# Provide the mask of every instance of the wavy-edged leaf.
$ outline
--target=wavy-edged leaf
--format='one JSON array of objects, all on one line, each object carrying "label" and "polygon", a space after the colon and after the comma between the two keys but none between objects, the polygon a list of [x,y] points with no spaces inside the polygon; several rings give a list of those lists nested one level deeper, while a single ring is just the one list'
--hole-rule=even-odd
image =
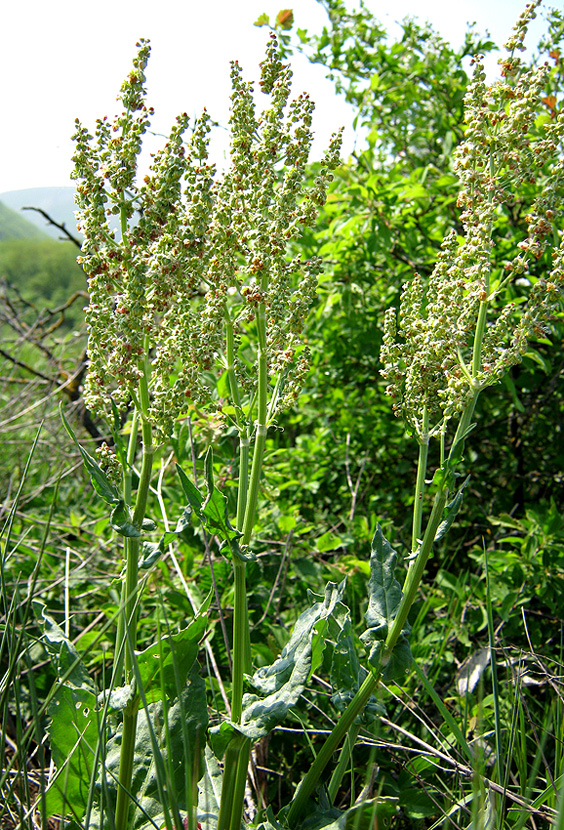
[{"label": "wavy-edged leaf", "polygon": [[[131,790],[136,796],[136,805],[128,825],[131,830],[147,830],[166,826],[165,815],[171,816],[171,805],[173,801],[178,810],[186,812],[196,800],[195,786],[205,770],[204,761],[205,738],[208,722],[205,682],[199,675],[199,665],[194,663],[187,679],[187,684],[171,705],[165,708],[161,701],[139,711],[134,753]],[[121,748],[121,726],[108,742],[105,763],[105,778],[110,810],[115,800]],[[101,822],[99,811],[95,810],[91,817],[90,830],[100,830]]]},{"label": "wavy-edged leaf", "polygon": [[178,532],[187,526],[189,517],[192,512],[200,519],[205,527],[217,535],[222,541],[227,543],[232,554],[245,561],[254,560],[254,555],[250,552],[242,553],[239,548],[238,540],[242,534],[230,524],[228,516],[228,505],[226,497],[215,486],[213,482],[213,456],[209,450],[205,460],[205,467],[207,494],[204,498],[198,489],[190,480],[178,464],[177,469],[184,492],[188,500],[188,505],[185,509],[177,527]]},{"label": "wavy-edged leaf", "polygon": [[206,746],[204,757],[204,774],[198,785],[198,822],[208,830],[216,830],[219,814],[219,806],[221,801],[222,783],[222,770],[214,754],[210,748]]},{"label": "wavy-edged leaf", "polygon": [[302,830],[372,830],[380,826],[387,826],[389,822],[397,813],[399,804],[398,797],[376,797],[362,802],[344,811],[331,807],[326,808],[318,807],[313,809],[301,825]]},{"label": "wavy-edged leaf", "polygon": [[[347,608],[347,615],[344,623],[338,635],[333,652],[330,680],[333,691],[331,700],[336,709],[342,712],[352,700],[367,676],[368,672],[361,666],[356,647],[349,613]],[[361,715],[362,722],[370,723],[383,712],[383,708],[378,702],[375,696],[372,696]]]},{"label": "wavy-edged leaf", "polygon": [[143,569],[148,569],[164,554],[166,546],[177,537],[178,533],[177,531],[170,531],[165,533],[158,542],[144,542],[142,545],[142,549],[141,558],[138,566]]},{"label": "wavy-edged leaf", "polygon": [[127,537],[132,537],[137,538],[141,536],[141,530],[133,523],[132,512],[121,498],[112,512],[111,517],[111,527],[120,535]]},{"label": "wavy-edged leaf", "polygon": [[[369,651],[369,662],[375,668],[380,667],[383,648],[390,627],[397,613],[402,597],[401,587],[395,576],[395,570],[397,562],[397,554],[383,535],[381,528],[378,524],[372,543],[370,564],[371,574],[368,587],[369,603],[365,618],[367,630],[359,637]],[[398,678],[405,674],[411,663],[411,653],[406,637],[409,630],[407,624],[393,650],[383,671],[383,678],[385,682]]]},{"label": "wavy-edged leaf", "polygon": [[207,610],[211,601],[211,593],[204,603],[198,615],[185,630],[163,637],[148,648],[136,655],[138,671],[138,682],[142,687],[148,703],[161,700],[164,695],[172,699],[178,696],[179,691],[183,686],[196,660],[200,641],[205,631],[207,623]]},{"label": "wavy-edged leaf", "polygon": [[98,739],[98,704],[95,686],[87,671],[77,650],[51,616],[47,613],[46,606],[40,600],[33,600],[34,612],[43,629],[44,642],[57,671],[59,684],[47,709],[47,715],[51,718],[48,730],[52,755],[57,771],[47,792],[47,807],[50,814],[72,814],[78,819],[82,818],[86,809],[94,756]]},{"label": "wavy-edged leaf", "polygon": [[32,604],[35,615],[42,627],[44,635],[44,642],[57,671],[58,678],[66,684],[78,688],[87,689],[94,692],[95,686],[86,669],[78,652],[73,644],[66,636],[63,630],[47,612],[45,604],[39,600],[35,599]]},{"label": "wavy-edged leaf", "polygon": [[99,734],[97,695],[89,688],[70,686],[61,684],[47,708],[47,713],[51,720],[48,728],[49,740],[53,761],[57,771],[47,790],[47,814],[72,815],[79,820],[83,817],[88,804],[90,783]]},{"label": "wavy-edged leaf", "polygon": [[300,615],[295,625],[289,641],[282,651],[280,656],[271,666],[259,668],[251,680],[251,684],[260,695],[248,694],[244,696],[241,723],[237,728],[248,737],[254,740],[269,733],[273,727],[281,723],[291,707],[297,703],[304,689],[312,668],[314,645],[322,642],[322,631],[317,627],[342,607],[341,601],[345,586],[345,581],[339,584],[328,582],[323,600],[316,600],[312,606]]},{"label": "wavy-edged leaf", "polygon": [[463,501],[464,491],[470,480],[470,476],[467,476],[452,501],[446,505],[444,513],[445,517],[438,528],[435,537],[435,541],[438,541],[444,537],[453,523],[459,511]]}]

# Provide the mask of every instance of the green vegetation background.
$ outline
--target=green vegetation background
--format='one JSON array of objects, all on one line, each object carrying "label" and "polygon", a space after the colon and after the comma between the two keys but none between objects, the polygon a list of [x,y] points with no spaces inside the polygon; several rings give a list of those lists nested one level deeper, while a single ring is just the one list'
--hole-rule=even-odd
[{"label": "green vegetation background", "polygon": [[[407,21],[395,44],[365,9],[353,13],[337,0],[325,0],[332,21],[320,35],[298,31],[301,48],[334,77],[337,88],[357,110],[357,125],[368,129],[367,147],[342,164],[318,229],[303,236],[304,253],[321,253],[327,264],[307,334],[314,362],[305,394],[269,438],[258,560],[249,567],[249,610],[256,664],[271,662],[284,643],[284,633],[304,606],[307,590],[319,591],[326,580],[348,576],[348,598],[357,622],[362,619],[371,540],[377,520],[396,549],[408,552],[416,447],[393,414],[379,375],[380,321],[414,271],[429,276],[445,231],[458,226],[457,185],[451,154],[463,135],[463,102],[470,54],[491,51],[495,45],[470,32],[462,49],[453,49],[426,26]],[[479,433],[469,442],[467,463],[473,474],[459,519],[431,562],[427,581],[411,620],[414,657],[470,742],[479,732],[486,773],[488,736],[495,720],[490,669],[472,694],[459,695],[455,679],[464,661],[488,645],[488,606],[491,601],[504,697],[504,730],[512,741],[511,774],[524,798],[534,798],[562,774],[562,668],[564,573],[564,383],[563,323],[560,316],[505,382],[480,400]],[[70,588],[71,635],[86,650],[119,601],[111,579],[119,568],[106,540],[108,526],[75,453],[61,427],[57,409],[60,399],[87,443],[104,435],[104,425],[90,420],[79,397],[86,342],[82,321],[86,286],[73,243],[18,237],[21,228],[1,205],[0,269],[1,291],[0,417],[2,434],[0,473],[4,519],[17,489],[38,423],[43,422],[36,455],[22,494],[14,528],[19,543],[4,564],[4,578],[18,601],[25,597],[28,580],[57,620],[65,615],[65,585]],[[408,748],[409,742],[377,721],[370,740],[360,744],[343,803],[359,795],[370,762],[380,767],[380,794],[399,795],[404,826],[430,826],[439,819],[454,788],[463,797],[471,785]],[[218,480],[227,494],[237,449],[228,428],[193,411],[164,452],[191,466],[193,450],[200,476],[206,447],[214,445]],[[420,676],[409,676],[404,689],[384,695],[387,721],[436,746],[453,739]],[[149,576],[140,635],[150,641],[158,620],[174,625],[193,613],[169,559],[163,559]],[[286,770],[309,765],[309,749],[290,732],[277,731],[264,751],[263,765],[278,773],[259,777],[267,800],[283,804]],[[186,529],[179,553],[182,572],[195,594],[203,596],[213,586],[203,537],[196,527]],[[552,65],[546,117],[562,104],[564,61],[557,46],[563,35],[562,15],[554,14],[541,53]],[[213,574],[221,606],[211,638],[220,669],[228,660],[220,619],[230,631],[230,564],[215,553]],[[500,262],[527,228],[521,205],[515,203],[496,242]],[[323,730],[332,714],[321,690],[305,702],[300,723]],[[25,657],[44,666],[33,678],[39,696],[46,694],[53,677],[37,642]],[[87,654],[91,671],[101,675],[113,645],[109,633]],[[32,717],[28,681],[20,681],[18,711]],[[180,505],[180,496],[165,476],[163,487],[172,516]],[[14,719],[16,703],[5,693],[2,715]],[[487,597],[484,549],[491,577],[491,596]]]}]

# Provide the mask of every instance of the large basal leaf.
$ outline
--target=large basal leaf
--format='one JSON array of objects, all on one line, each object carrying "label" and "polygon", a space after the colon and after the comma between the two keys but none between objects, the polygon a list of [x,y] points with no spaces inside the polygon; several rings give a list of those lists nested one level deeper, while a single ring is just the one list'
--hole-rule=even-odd
[{"label": "large basal leaf", "polygon": [[260,694],[248,694],[244,696],[241,724],[235,728],[254,741],[269,733],[273,727],[282,722],[290,708],[296,704],[302,694],[311,671],[314,645],[321,642],[322,632],[321,627],[329,617],[342,608],[341,600],[345,585],[344,581],[340,584],[328,583],[323,600],[318,600],[298,618],[289,641],[278,658],[271,666],[260,668],[251,679],[251,684]]},{"label": "large basal leaf", "polygon": [[50,746],[56,772],[47,792],[47,807],[49,814],[72,815],[79,819],[83,816],[87,804],[93,761],[99,734],[97,697],[95,687],[84,666],[79,654],[64,632],[47,612],[44,604],[38,600],[33,600],[34,611],[43,629],[45,645],[56,668],[60,683],[46,711],[50,721],[48,729]]},{"label": "large basal leaf", "polygon": [[374,830],[379,827],[388,825],[390,821],[398,812],[398,797],[376,797],[355,805],[344,812],[334,808],[323,810],[319,808],[313,810],[307,818],[301,823],[301,830]]},{"label": "large basal leaf", "polygon": [[[401,587],[395,576],[397,555],[383,535],[382,530],[378,524],[373,540],[370,563],[371,574],[368,587],[369,597],[369,604],[365,617],[367,628],[360,638],[369,651],[369,662],[375,668],[380,668],[382,652],[389,628],[397,613],[402,597]],[[406,627],[399,638],[383,670],[383,678],[385,682],[404,676],[411,663],[411,653],[407,639],[408,627]]]},{"label": "large basal leaf", "polygon": [[206,746],[204,757],[204,774],[199,783],[198,788],[198,821],[205,830],[215,830],[217,826],[219,814],[219,806],[221,801],[222,781],[222,770],[214,754],[210,748]]},{"label": "large basal leaf", "polygon": [[88,689],[94,693],[95,687],[85,667],[77,650],[61,628],[47,612],[45,604],[39,600],[33,600],[33,610],[43,630],[45,645],[56,668],[59,679],[74,687]]},{"label": "large basal leaf", "polygon": [[[336,709],[342,712],[346,708],[360,688],[368,673],[361,665],[355,644],[349,612],[347,614],[344,623],[337,637],[333,652],[330,677],[333,690],[332,701]],[[371,723],[383,710],[376,697],[372,696],[362,712],[361,719],[363,723]]]},{"label": "large basal leaf", "polygon": [[86,688],[78,688],[61,684],[46,710],[51,720],[48,730],[52,758],[56,768],[56,774],[47,791],[47,807],[48,815],[72,815],[79,820],[83,817],[87,806],[90,783],[99,731],[96,693]]},{"label": "large basal leaf", "polygon": [[136,655],[139,685],[143,688],[147,701],[152,702],[159,700],[165,695],[171,699],[175,698],[185,683],[198,654],[200,640],[204,635],[207,623],[207,610],[211,601],[211,593],[202,606],[198,615],[187,628],[179,632],[163,638]]},{"label": "large basal leaf", "polygon": [[[191,805],[195,804],[197,783],[205,771],[204,752],[208,722],[205,682],[199,675],[199,665],[195,663],[181,694],[166,710],[167,724],[164,723],[165,713],[162,701],[141,709],[138,716],[131,789],[135,797],[136,806],[129,823],[130,830],[147,830],[166,826],[164,815],[171,816],[174,804],[183,819]],[[107,743],[105,777],[109,811],[115,803],[116,783],[119,766],[121,743],[121,728]],[[111,826],[96,809],[91,816],[90,829],[95,830]]]}]

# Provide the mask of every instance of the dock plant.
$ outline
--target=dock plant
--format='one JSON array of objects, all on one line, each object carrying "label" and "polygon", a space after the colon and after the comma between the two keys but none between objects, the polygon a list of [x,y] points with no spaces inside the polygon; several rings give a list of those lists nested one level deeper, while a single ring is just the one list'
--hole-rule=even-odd
[{"label": "dock plant", "polygon": [[[97,494],[107,503],[116,542],[116,560],[121,592],[112,672],[106,688],[96,689],[76,651],[43,606],[36,607],[60,675],[49,705],[51,747],[56,771],[47,795],[50,814],[70,815],[83,827],[237,830],[249,820],[244,811],[250,749],[296,709],[311,676],[323,662],[330,667],[332,702],[339,717],[289,803],[277,816],[265,808],[254,821],[263,828],[298,827],[313,813],[316,827],[371,823],[395,805],[374,799],[340,814],[333,805],[346,766],[339,760],[324,784],[336,752],[354,743],[361,728],[379,715],[376,694],[381,683],[402,682],[411,665],[409,616],[435,545],[445,537],[464,501],[464,448],[474,429],[479,396],[521,360],[531,340],[546,336],[561,296],[564,273],[564,245],[559,227],[564,179],[562,155],[563,111],[548,114],[541,104],[548,68],[525,66],[520,56],[527,27],[538,3],[531,3],[519,19],[501,62],[502,79],[490,85],[478,55],[466,99],[466,133],[453,162],[459,179],[460,226],[446,234],[433,272],[427,280],[416,274],[404,287],[399,308],[386,313],[381,363],[394,408],[419,446],[411,540],[405,578],[401,579],[401,558],[378,525],[372,544],[364,631],[358,640],[345,598],[345,583],[333,583],[302,612],[278,659],[253,671],[247,607],[246,568],[256,554],[254,537],[266,439],[280,412],[297,401],[309,367],[305,325],[323,262],[289,255],[303,228],[314,225],[339,161],[340,133],[334,136],[313,180],[307,173],[314,106],[305,93],[290,102],[291,74],[272,36],[261,69],[260,89],[269,99],[265,110],[257,114],[254,89],[233,62],[230,167],[220,176],[207,157],[211,120],[206,112],[192,124],[182,114],[141,179],[139,158],[152,113],[145,103],[145,74],[150,44],[141,40],[131,72],[121,88],[122,113],[114,120],[99,119],[93,134],[77,122],[74,157],[80,227],[84,237],[81,260],[89,281],[89,366],[84,401],[110,428],[113,443],[90,455],[73,434]],[[185,628],[160,634],[151,647],[139,650],[137,631],[145,573],[192,522],[197,522],[231,560],[234,595],[230,696],[223,721],[210,726],[198,655],[208,628],[209,597]],[[227,497],[215,482],[212,452],[206,456],[204,488],[179,465],[177,482],[186,506],[175,529],[160,531],[148,508],[159,452],[195,408],[236,432],[238,445],[236,508],[230,516]],[[496,254],[505,206],[528,199],[527,233],[502,264]],[[429,471],[430,442],[438,442],[438,468]],[[119,231],[112,230],[111,216],[119,219]]]}]

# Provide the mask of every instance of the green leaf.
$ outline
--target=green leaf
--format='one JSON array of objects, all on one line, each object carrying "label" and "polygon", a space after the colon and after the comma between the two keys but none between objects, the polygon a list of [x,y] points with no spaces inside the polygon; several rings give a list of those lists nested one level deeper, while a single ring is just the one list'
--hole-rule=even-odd
[{"label": "green leaf", "polygon": [[122,426],[120,413],[113,398],[111,399],[112,419],[112,426],[111,430],[116,454],[119,460],[123,470],[128,469],[127,458],[127,448],[121,434]]},{"label": "green leaf", "polygon": [[[351,701],[367,676],[366,670],[361,666],[354,640],[350,614],[347,609],[346,619],[337,638],[333,653],[330,678],[333,690],[332,697],[332,703],[338,711],[344,711]],[[378,715],[382,714],[382,707],[373,695],[361,715],[362,723],[372,723]]]},{"label": "green leaf", "polygon": [[[369,663],[377,669],[381,664],[381,657],[386,637],[398,610],[402,597],[401,586],[394,576],[397,562],[397,554],[383,535],[381,528],[378,524],[373,538],[370,564],[371,574],[368,587],[369,603],[365,616],[367,629],[359,638],[369,650]],[[406,626],[391,654],[383,672],[383,678],[385,682],[402,677],[411,664],[411,655],[406,636],[410,629]]]},{"label": "green leaf", "polygon": [[220,725],[215,727],[210,730],[210,741],[214,754],[218,759],[222,759],[228,747],[235,738],[243,740],[247,738],[241,730],[239,725],[235,725],[229,721],[223,721]]},{"label": "green leaf", "polygon": [[269,15],[265,14],[267,13],[262,13],[253,24],[254,25],[258,27],[269,26],[270,24],[269,19]]},{"label": "green leaf", "polygon": [[326,552],[338,549],[338,548],[342,547],[342,541],[340,537],[329,530],[316,540],[316,549],[320,552]]},{"label": "green leaf", "polygon": [[34,612],[43,629],[45,645],[56,668],[60,684],[47,708],[47,714],[52,719],[48,729],[52,755],[58,774],[53,780],[47,792],[47,804],[50,814],[72,814],[78,819],[82,818],[87,805],[93,759],[98,739],[98,705],[95,687],[76,649],[47,611],[45,605],[38,600],[33,600]]},{"label": "green leaf", "polygon": [[79,820],[83,817],[88,803],[88,798],[94,758],[99,735],[96,693],[87,688],[79,688],[61,685],[48,706],[47,713],[51,720],[48,730],[50,747],[57,774],[51,783],[47,792],[47,807],[49,814],[72,815]]},{"label": "green leaf", "polygon": [[[187,811],[195,801],[196,795],[195,789],[198,781],[204,773],[204,747],[208,721],[205,682],[199,675],[200,666],[195,662],[187,679],[187,685],[169,707],[164,708],[161,702],[139,711],[135,745],[131,790],[136,796],[136,806],[128,825],[131,830],[139,830],[166,826],[165,814],[171,817],[173,800],[178,810]],[[115,801],[116,783],[120,762],[121,726],[107,743],[106,760],[106,781],[110,801]],[[95,811],[90,826],[94,830],[98,830],[101,825],[99,811]]]},{"label": "green leaf", "polygon": [[388,826],[390,820],[396,815],[398,808],[398,798],[393,796],[380,796],[362,802],[344,811],[331,807],[324,809],[320,806],[312,809],[309,815],[301,825],[302,830],[369,830],[381,826]]},{"label": "green leaf", "polygon": [[111,517],[111,526],[117,533],[125,537],[132,537],[137,538],[141,536],[141,530],[133,523],[131,510],[121,498],[112,512]]},{"label": "green leaf", "polygon": [[127,705],[135,696],[135,691],[134,684],[129,684],[129,685],[117,687],[113,689],[105,690],[98,695],[98,704],[102,707],[107,701],[110,709],[115,710],[123,710]]},{"label": "green leaf", "polygon": [[255,740],[269,733],[273,727],[282,722],[290,708],[296,704],[302,694],[311,671],[314,641],[318,635],[317,627],[321,621],[326,621],[342,607],[341,600],[345,586],[344,581],[338,585],[334,583],[328,583],[323,600],[314,602],[312,606],[300,615],[295,625],[289,641],[282,651],[280,657],[270,666],[257,669],[251,680],[251,684],[261,695],[248,694],[244,696],[241,724],[237,728],[248,737]]},{"label": "green leaf", "polygon": [[95,686],[86,669],[78,652],[73,644],[66,636],[61,628],[47,612],[45,604],[39,600],[34,599],[32,604],[35,615],[43,629],[45,645],[56,668],[59,680],[63,681],[68,685],[78,688],[88,689],[94,692]]},{"label": "green leaf", "polygon": [[204,757],[204,774],[199,783],[198,789],[199,793],[198,798],[198,820],[203,828],[204,826],[208,830],[215,830],[218,821],[222,787],[222,770],[214,754],[210,748],[206,746]]},{"label": "green leaf", "polygon": [[202,512],[208,525],[212,527],[224,541],[231,542],[235,542],[242,534],[231,526],[228,517],[228,505],[226,497],[215,486],[213,480],[213,453],[211,447],[206,454],[205,461],[205,474],[207,489],[207,495],[202,507]]},{"label": "green leaf", "polygon": [[221,540],[228,543],[231,553],[241,559],[247,561],[255,557],[251,552],[243,554],[239,549],[238,543],[241,533],[231,526],[228,517],[228,506],[226,497],[216,488],[213,482],[213,455],[210,449],[205,457],[205,472],[207,492],[205,500],[200,492],[189,479],[178,464],[177,469],[185,495],[188,499],[189,505],[185,510],[177,527],[177,531],[186,527],[190,511],[195,513],[206,528],[219,536]]},{"label": "green leaf", "polygon": [[80,444],[77,439],[64,414],[62,404],[60,406],[60,413],[65,428],[70,437],[77,447],[82,457],[86,469],[91,479],[92,484],[95,490],[107,504],[114,504],[120,500],[119,493],[117,489],[109,480],[97,462]]},{"label": "green leaf", "polygon": [[446,535],[458,513],[463,501],[464,490],[470,480],[470,476],[467,477],[460,487],[457,493],[452,501],[446,505],[444,513],[445,517],[438,528],[435,537],[435,541],[438,541]]},{"label": "green leaf", "polygon": [[176,467],[181,483],[181,485],[188,500],[190,509],[199,516],[200,516],[203,501],[203,497],[198,489],[190,480],[179,465],[176,463]]},{"label": "green leaf", "polygon": [[151,542],[144,542],[142,546],[142,555],[138,566],[143,569],[149,569],[164,553],[166,546],[175,539],[180,531],[179,532],[178,527],[176,531],[169,531],[164,534],[159,541],[155,543]]},{"label": "green leaf", "polygon": [[147,701],[152,702],[160,700],[165,696],[172,699],[177,696],[194,664],[197,657],[200,641],[206,629],[207,619],[206,611],[211,601],[211,593],[197,616],[187,628],[177,633],[162,638],[136,656],[139,674],[138,681],[144,691]]}]

